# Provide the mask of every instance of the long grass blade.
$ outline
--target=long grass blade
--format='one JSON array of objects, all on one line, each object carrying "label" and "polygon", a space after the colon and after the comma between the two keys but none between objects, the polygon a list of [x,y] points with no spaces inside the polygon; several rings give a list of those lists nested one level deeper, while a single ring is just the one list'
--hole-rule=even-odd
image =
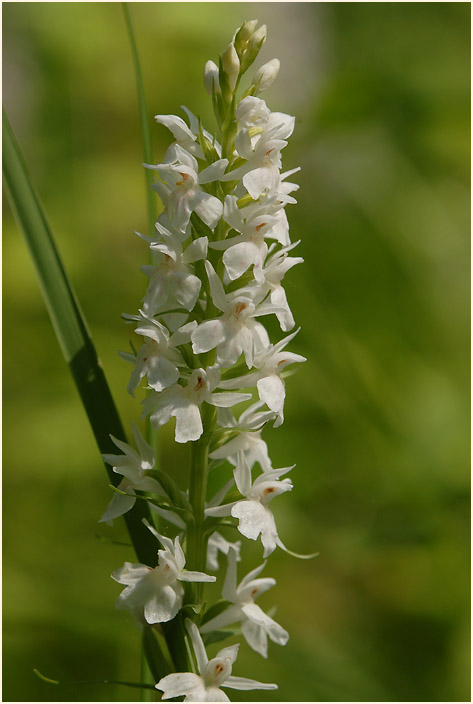
[{"label": "long grass blade", "polygon": [[[78,302],[62,263],[42,206],[32,184],[18,145],[5,112],[3,112],[3,164],[4,184],[12,210],[31,254],[44,298],[56,335],[79,392],[98,446],[101,453],[114,453],[116,449],[110,438],[110,433],[120,439],[127,439],[107,382]],[[149,510],[145,502],[136,502],[133,509],[124,516],[138,559],[146,564],[153,565],[156,561],[157,548],[155,539],[142,522],[143,517],[149,518]],[[105,464],[111,482],[116,485],[121,478]]]}]

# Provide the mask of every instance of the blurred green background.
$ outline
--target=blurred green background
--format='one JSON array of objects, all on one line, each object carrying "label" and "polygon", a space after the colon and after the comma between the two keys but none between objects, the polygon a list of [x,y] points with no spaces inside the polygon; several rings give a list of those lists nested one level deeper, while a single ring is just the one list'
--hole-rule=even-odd
[{"label": "blurred green background", "polygon": [[[234,700],[327,701],[469,701],[469,302],[469,69],[470,5],[466,3],[135,3],[131,6],[142,62],[150,114],[179,112],[181,103],[203,116],[207,128],[213,129],[210,102],[200,82],[204,63],[222,51],[243,19],[259,18],[270,30],[260,59],[281,58],[281,75],[265,97],[271,109],[297,115],[296,131],[283,155],[285,169],[301,165],[299,204],[288,208],[292,236],[306,262],[288,273],[286,290],[301,331],[291,348],[310,359],[288,383],[285,424],[266,435],[275,467],[295,463],[293,493],[274,502],[281,538],[294,550],[321,554],[307,563],[277,551],[265,571],[279,583],[259,601],[264,608],[278,603],[277,620],[292,633],[285,649],[271,644],[267,662],[243,645],[234,673],[280,684],[278,693],[229,693]],[[33,667],[56,679],[139,679],[139,635],[127,614],[113,610],[119,588],[108,575],[132,555],[129,549],[100,541],[96,536],[123,537],[121,525],[112,530],[96,523],[110,497],[107,480],[84,413],[54,338],[26,249],[4,199],[4,466],[4,701],[134,701],[137,690],[97,685],[52,687],[34,678]],[[140,407],[125,391],[129,370],[116,351],[127,348],[129,331],[118,316],[135,312],[147,282],[137,268],[147,259],[146,247],[131,231],[147,229],[142,154],[133,69],[120,3],[9,3],[3,5],[4,102],[84,310],[126,427]],[[175,450],[169,427],[163,432],[162,465],[184,477],[187,448]],[[152,127],[156,162],[162,158],[171,137],[164,127]],[[248,570],[261,562],[260,545],[249,551]]]}]

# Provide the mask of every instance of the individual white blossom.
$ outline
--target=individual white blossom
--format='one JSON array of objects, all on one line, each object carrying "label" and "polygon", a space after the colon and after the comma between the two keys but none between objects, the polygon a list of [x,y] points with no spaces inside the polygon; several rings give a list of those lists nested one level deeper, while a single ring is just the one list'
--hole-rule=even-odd
[{"label": "individual white blossom", "polygon": [[200,159],[204,158],[202,150],[197,140],[198,134],[194,134],[184,120],[178,116],[172,115],[156,115],[155,120],[170,130],[176,141],[169,147],[164,159],[164,163],[174,158],[174,145],[177,144],[189,153]]},{"label": "individual white blossom", "polygon": [[140,348],[135,356],[128,353],[121,353],[121,356],[135,365],[131,375],[127,390],[133,396],[136,389],[142,378],[146,377],[150,388],[160,391],[176,382],[180,377],[179,367],[183,366],[184,362],[181,354],[177,348],[173,346],[173,336],[170,337],[169,332],[165,326],[155,319],[148,316],[140,310],[141,321],[139,326],[135,329],[135,333],[144,337],[146,341]]},{"label": "individual white blossom", "polygon": [[253,96],[248,96],[239,103],[236,111],[237,133],[235,144],[237,152],[242,158],[250,160],[254,155],[254,150],[258,144],[264,144],[273,139],[280,139],[285,140],[289,138],[294,130],[295,118],[284,113],[270,111],[264,100]]},{"label": "individual white blossom", "polygon": [[263,193],[267,193],[271,194],[279,189],[281,178],[280,174],[281,160],[280,152],[287,145],[287,141],[280,139],[269,139],[264,141],[260,139],[257,143],[252,153],[247,155],[247,163],[228,173],[221,177],[221,181],[234,181],[242,178],[243,185],[254,200],[258,199]]},{"label": "individual white blossom", "polygon": [[294,266],[304,261],[302,257],[293,257],[287,256],[288,251],[295,247],[300,242],[297,242],[292,245],[282,248],[271,255],[266,262],[262,272],[264,280],[264,284],[262,288],[262,293],[266,293],[269,288],[270,294],[270,302],[284,311],[276,313],[279,322],[282,330],[286,332],[292,329],[295,323],[294,318],[288,303],[285,290],[282,285],[282,281],[286,273]]},{"label": "individual white blossom", "polygon": [[260,464],[263,471],[271,470],[272,466],[266,442],[261,437],[261,433],[266,422],[275,418],[274,412],[270,411],[261,412],[260,408],[265,404],[259,400],[241,413],[237,422],[230,409],[218,408],[218,421],[220,426],[226,428],[234,430],[236,434],[209,454],[210,458],[216,460],[226,459],[236,467],[238,452],[243,451],[250,470],[256,462]]},{"label": "individual white blossom", "polygon": [[186,625],[191,637],[199,674],[189,673],[173,673],[164,677],[156,684],[156,688],[163,691],[163,700],[181,696],[185,696],[184,701],[199,702],[216,702],[229,701],[228,697],[220,688],[222,687],[246,691],[255,689],[266,690],[272,690],[277,689],[277,685],[263,683],[250,679],[231,675],[232,668],[238,654],[239,644],[224,648],[218,652],[216,656],[209,661],[200,634],[195,624],[187,620]]},{"label": "individual white blossom", "polygon": [[134,609],[138,607],[144,607],[144,617],[149,624],[160,623],[169,621],[175,617],[182,605],[184,591],[181,582],[215,582],[216,578],[201,572],[184,570],[185,562],[185,556],[177,536],[174,541],[159,534],[148,524],[150,529],[163,545],[164,550],[158,550],[158,565],[154,568],[138,563],[125,562],[123,567],[112,573],[112,578],[119,583],[127,585],[116,601],[116,609]]},{"label": "individual white blossom", "polygon": [[237,467],[234,471],[236,486],[245,499],[218,507],[210,507],[205,510],[207,516],[231,516],[239,519],[238,529],[243,536],[255,541],[260,535],[264,550],[263,557],[267,557],[282,543],[279,539],[273,514],[268,505],[273,498],[282,493],[292,490],[293,486],[291,480],[287,478],[280,480],[280,478],[294,467],[272,469],[261,474],[252,483],[251,470],[242,451],[238,455]]},{"label": "individual white blossom", "polygon": [[189,265],[206,257],[208,242],[206,237],[199,238],[191,243],[184,252],[179,238],[158,222],[155,227],[161,235],[161,240],[151,242],[150,248],[156,261],[156,265],[144,265],[140,268],[150,280],[146,293],[143,299],[143,307],[147,314],[152,315],[166,307],[167,308],[182,307],[189,311],[193,310],[201,288],[201,281],[193,272]]},{"label": "individual white blossom", "polygon": [[223,206],[220,200],[214,196],[202,190],[201,185],[216,181],[222,176],[228,164],[228,159],[221,159],[213,163],[199,173],[197,160],[177,143],[173,148],[173,153],[169,156],[170,162],[148,167],[156,170],[163,181],[155,182],[154,187],[166,205],[168,218],[175,228],[182,233],[186,231],[192,212],[196,212],[199,216],[210,228],[214,229],[223,212]]},{"label": "individual white blossom", "polygon": [[260,284],[264,282],[263,267],[268,250],[265,237],[271,237],[271,230],[278,222],[277,216],[269,214],[266,208],[258,205],[245,209],[246,221],[243,216],[243,212],[237,207],[237,200],[235,196],[228,195],[225,200],[224,207],[224,219],[235,231],[241,233],[239,236],[228,238],[211,244],[212,249],[224,250],[223,260],[228,278],[231,282],[240,277],[253,264],[253,272],[256,282]]},{"label": "individual white blossom", "polygon": [[271,304],[260,303],[254,303],[254,293],[249,287],[226,295],[221,282],[210,262],[206,261],[205,266],[208,276],[213,304],[223,313],[221,317],[203,322],[191,333],[192,347],[195,354],[202,353],[217,348],[217,363],[224,367],[233,366],[243,352],[248,367],[251,368],[255,354],[269,344],[269,340],[266,330],[255,318],[281,311],[278,307]]},{"label": "individual white blossom", "polygon": [[201,368],[193,370],[186,386],[174,384],[159,394],[152,391],[143,403],[145,415],[150,415],[150,420],[155,427],[160,427],[169,421],[172,416],[176,418],[175,440],[179,443],[184,443],[197,440],[201,437],[203,430],[200,407],[203,402],[216,406],[229,407],[251,398],[251,394],[245,393],[239,393],[213,392],[220,384],[220,374],[217,367],[211,367],[206,370]]},{"label": "individual white blossom", "polygon": [[296,363],[306,362],[306,358],[301,355],[283,350],[286,346],[297,334],[298,330],[286,337],[275,345],[271,345],[266,349],[261,351],[254,357],[253,364],[256,370],[243,376],[221,382],[222,388],[232,389],[256,385],[260,399],[278,416],[273,427],[279,427],[284,419],[285,384],[280,375],[287,366]]},{"label": "individual white blossom", "polygon": [[200,628],[200,632],[205,634],[215,630],[223,629],[232,623],[241,622],[242,633],[250,646],[256,651],[266,658],[268,654],[268,637],[274,642],[280,645],[285,645],[289,637],[287,631],[278,624],[253,602],[258,596],[276,584],[274,578],[257,578],[266,565],[264,563],[250,572],[237,584],[237,556],[234,550],[230,549],[228,553],[228,568],[222,592],[222,598],[232,603],[227,608]]},{"label": "individual white blossom", "polygon": [[155,460],[154,450],[144,439],[136,425],[132,422],[132,431],[137,450],[128,444],[110,435],[114,444],[121,450],[123,454],[103,454],[102,456],[105,462],[112,466],[114,472],[123,476],[112,499],[105,512],[100,519],[100,522],[109,522],[130,510],[136,502],[135,490],[163,495],[164,491],[160,485],[155,479],[145,476],[144,472],[153,468]]}]

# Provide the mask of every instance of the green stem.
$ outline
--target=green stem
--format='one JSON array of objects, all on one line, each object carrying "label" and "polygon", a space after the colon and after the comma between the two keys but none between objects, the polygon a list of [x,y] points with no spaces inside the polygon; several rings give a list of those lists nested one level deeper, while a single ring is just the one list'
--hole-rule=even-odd
[{"label": "green stem", "polygon": [[[188,537],[188,551],[187,555],[188,569],[200,571],[205,571],[206,557],[206,545],[207,541],[204,533],[205,507],[207,488],[208,460],[209,445],[215,424],[216,409],[204,402],[202,409],[203,433],[200,439],[191,444],[191,465],[189,495],[189,500],[193,508],[194,522],[189,526]],[[195,583],[193,596],[196,603],[201,603],[204,583]]]},{"label": "green stem", "polygon": [[189,496],[190,502],[193,508],[194,520],[193,524],[189,532],[189,554],[188,559],[189,565],[189,569],[203,571],[203,562],[202,545],[204,514],[207,482],[208,460],[208,450],[209,442],[207,437],[204,434],[200,439],[192,443],[191,450],[191,470]]},{"label": "green stem", "polygon": [[[132,53],[137,93],[143,148],[143,154],[145,163],[150,164],[153,162],[153,156],[152,141],[142,74],[138,51],[128,3],[124,1],[123,9]],[[153,180],[153,174],[149,169],[145,169],[146,194],[147,206],[148,233],[151,237],[155,231],[156,211],[156,202],[152,188]],[[146,423],[146,436],[148,443],[152,446],[155,451],[155,456],[158,457],[159,443],[158,434],[153,428],[148,417]],[[150,253],[150,264],[153,264],[153,257]]]},{"label": "green stem", "polygon": [[[140,120],[143,146],[144,163],[153,164],[153,157],[152,142],[142,74],[136,42],[129,9],[127,2],[123,2],[123,8],[132,54],[135,74]],[[152,187],[153,181],[153,174],[149,169],[145,169],[149,234],[151,237],[154,232],[156,217],[156,202],[154,196]]]}]

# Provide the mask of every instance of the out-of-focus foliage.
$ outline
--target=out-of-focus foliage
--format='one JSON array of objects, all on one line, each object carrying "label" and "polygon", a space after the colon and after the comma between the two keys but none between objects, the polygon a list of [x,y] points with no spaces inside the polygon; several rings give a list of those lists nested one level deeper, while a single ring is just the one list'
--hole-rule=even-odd
[{"label": "out-of-focus foliage", "polygon": [[[280,552],[272,556],[265,571],[279,583],[260,603],[279,605],[277,619],[292,635],[285,649],[272,645],[266,662],[243,645],[234,673],[280,683],[278,701],[469,700],[468,396],[469,126],[469,5],[465,3],[133,3],[132,8],[151,114],[176,113],[183,102],[212,128],[210,103],[201,83],[202,66],[221,51],[240,22],[257,16],[270,30],[261,59],[281,58],[281,75],[265,97],[271,109],[298,115],[296,131],[283,155],[286,169],[301,164],[299,205],[289,209],[292,235],[306,261],[287,275],[288,295],[301,331],[291,347],[310,359],[288,383],[286,423],[266,435],[276,467],[295,463],[293,492],[274,505],[283,541],[297,551],[321,551],[317,559],[302,563]],[[55,679],[139,679],[139,636],[128,615],[113,611],[118,590],[108,574],[132,554],[127,548],[102,542],[97,535],[123,540],[124,530],[96,524],[111,495],[88,425],[56,343],[23,242],[6,207],[4,222],[4,701],[134,701],[136,690],[95,685],[53,687],[34,678],[33,666]],[[147,228],[139,123],[131,58],[120,3],[15,3],[3,5],[5,104],[90,325],[117,402],[127,426],[140,408],[125,392],[129,369],[116,352],[127,347],[130,331],[118,318],[122,312],[135,313],[146,284],[137,267],[146,261],[146,247],[131,232]],[[175,449],[168,427],[162,434],[162,464],[184,482],[187,447]],[[171,137],[164,127],[153,127],[155,159],[161,159]],[[262,559],[259,544],[251,552],[251,567]]]}]

